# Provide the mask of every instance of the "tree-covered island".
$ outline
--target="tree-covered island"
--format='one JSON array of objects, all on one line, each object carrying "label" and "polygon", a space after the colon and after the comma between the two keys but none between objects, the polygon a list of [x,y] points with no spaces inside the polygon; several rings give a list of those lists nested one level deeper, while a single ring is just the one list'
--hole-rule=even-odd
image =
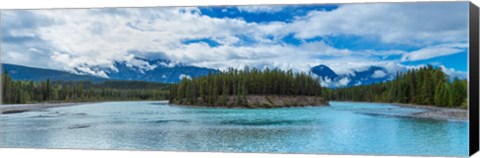
[{"label": "tree-covered island", "polygon": [[170,102],[176,104],[198,106],[223,107],[269,108],[282,107],[317,106],[328,105],[328,101],[322,97],[322,92],[324,88],[320,84],[319,80],[306,73],[295,73],[290,70],[286,71],[277,69],[269,70],[271,69],[260,70],[255,68],[251,69],[247,67],[242,70],[230,69],[226,71],[192,79],[184,78],[180,83],[172,85],[170,89]]}]

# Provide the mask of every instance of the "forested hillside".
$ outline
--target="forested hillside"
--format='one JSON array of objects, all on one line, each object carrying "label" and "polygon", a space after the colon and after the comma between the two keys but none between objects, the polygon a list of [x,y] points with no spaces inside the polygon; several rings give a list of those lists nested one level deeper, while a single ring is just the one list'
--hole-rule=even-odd
[{"label": "forested hillside", "polygon": [[99,83],[93,83],[90,81],[52,81],[48,80],[42,81],[32,81],[12,80],[12,79],[6,70],[2,75],[2,104],[34,103],[39,102],[73,102],[96,101],[109,101],[132,100],[164,100],[168,98],[168,84],[167,84],[133,81],[106,81]]},{"label": "forested hillside", "polygon": [[97,77],[98,76],[81,75],[63,71],[48,69],[38,68],[18,65],[8,64],[1,64],[1,69],[2,67],[1,73],[8,71],[10,76],[13,80],[17,80],[40,81],[44,81],[48,79],[51,81],[85,81],[100,82],[108,80],[107,78]]},{"label": "forested hillside", "polygon": [[327,92],[328,97],[333,100],[346,101],[384,102],[401,103],[407,103],[423,105],[432,105],[444,107],[458,107],[467,108],[467,80],[455,78],[452,80],[439,68],[435,68],[432,66],[427,66],[415,70],[411,69],[406,72],[397,74],[394,80],[383,83],[368,85],[334,89]]},{"label": "forested hillside", "polygon": [[[323,90],[318,79],[314,79],[309,75],[305,73],[294,73],[290,70],[288,71],[284,71],[277,69],[271,70],[267,69],[262,71],[255,68],[249,69],[248,67],[243,70],[230,69],[227,71],[215,74],[210,74],[206,76],[193,79],[184,78],[179,84],[172,85],[170,92],[171,96],[169,100],[173,103],[192,105],[197,105],[220,106],[225,105],[234,100],[233,106],[250,106],[248,100],[254,99],[252,98],[248,99],[248,96],[273,96],[320,96]],[[324,102],[324,99],[319,99],[318,102]],[[261,98],[269,101],[269,97]],[[295,106],[294,102],[287,106]],[[291,98],[291,100],[300,101],[300,100]],[[316,99],[309,98],[312,102]],[[298,102],[299,107],[302,103]],[[272,103],[275,101],[270,101],[268,102]]]}]

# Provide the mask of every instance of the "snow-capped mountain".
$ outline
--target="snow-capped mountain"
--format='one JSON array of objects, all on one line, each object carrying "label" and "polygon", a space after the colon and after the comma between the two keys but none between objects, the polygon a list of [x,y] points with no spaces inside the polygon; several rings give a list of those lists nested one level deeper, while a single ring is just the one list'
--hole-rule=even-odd
[{"label": "snow-capped mountain", "polygon": [[310,71],[315,75],[319,77],[323,85],[330,87],[339,87],[363,85],[367,85],[369,84],[383,82],[393,78],[394,74],[389,73],[385,68],[377,66],[371,66],[367,69],[362,71],[354,71],[350,74],[342,74],[340,75],[336,73],[326,65],[317,65],[319,66],[312,67]]},{"label": "snow-capped mountain", "polygon": [[[207,75],[210,73],[215,73],[219,72],[218,70],[207,68],[193,66],[180,63],[176,63],[169,60],[161,59],[149,60],[141,58],[136,57],[127,60],[117,61],[114,62],[113,67],[102,68],[98,67],[92,67],[88,69],[97,72],[102,72],[101,74],[110,79],[123,80],[135,80],[139,81],[160,82],[171,83],[181,81],[182,77],[193,78]],[[82,74],[88,73],[80,69],[75,69],[77,73]]]},{"label": "snow-capped mountain", "polygon": [[[128,60],[115,61],[112,66],[107,67],[93,66],[89,67],[84,65],[74,69],[74,73],[63,71],[34,68],[7,64],[3,64],[3,68],[9,71],[14,79],[29,80],[45,80],[45,79],[70,81],[83,80],[99,81],[110,80],[130,80],[156,82],[172,83],[179,82],[183,77],[194,78],[207,75],[210,73],[216,73],[220,72],[219,70],[194,66],[178,63],[163,59],[150,60],[139,58],[132,58]],[[323,85],[331,88],[336,87],[363,85],[382,82],[392,79],[395,74],[389,73],[384,67],[373,66],[361,71],[354,71],[348,74],[338,74],[326,65],[318,65],[310,69],[312,75],[319,77]]]},{"label": "snow-capped mountain", "polygon": [[83,81],[102,82],[108,79],[100,77],[97,76],[83,75],[81,75],[72,73],[64,71],[41,68],[38,68],[26,66],[16,65],[3,63],[5,64],[1,64],[2,70],[1,74],[2,72],[3,74],[6,70],[12,78],[12,79],[17,80],[39,81],[43,81],[49,79],[52,81]]}]

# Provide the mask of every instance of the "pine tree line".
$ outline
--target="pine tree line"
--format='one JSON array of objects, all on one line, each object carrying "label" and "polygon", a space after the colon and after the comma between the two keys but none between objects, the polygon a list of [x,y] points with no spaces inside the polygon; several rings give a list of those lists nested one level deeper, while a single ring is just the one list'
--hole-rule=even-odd
[{"label": "pine tree line", "polygon": [[48,80],[39,82],[27,81],[18,81],[12,80],[7,71],[2,76],[2,98],[4,104],[29,103],[55,101],[101,101],[124,100],[159,100],[168,99],[174,103],[209,105],[223,104],[230,98],[235,97],[238,105],[245,104],[247,95],[261,95],[320,96],[326,100],[378,102],[407,103],[448,107],[467,107],[467,80],[455,78],[451,80],[441,69],[428,66],[417,69],[412,69],[405,72],[399,72],[394,80],[382,83],[344,88],[328,89],[321,87],[319,80],[306,73],[294,73],[290,70],[286,71],[275,69],[259,70],[255,68],[251,69],[247,67],[243,70],[230,69],[224,72],[209,75],[193,79],[184,78],[180,83],[169,86],[165,84],[146,82],[122,81],[108,81],[101,83],[92,83],[87,81],[67,82],[52,82]]},{"label": "pine tree line", "polygon": [[467,80],[455,78],[452,80],[439,68],[435,68],[430,65],[416,69],[411,69],[403,73],[397,73],[396,77],[394,80],[383,83],[335,89],[328,92],[327,96],[334,100],[345,101],[385,102],[400,103],[407,103],[423,105],[432,105],[444,107],[459,107],[466,108],[467,104]]},{"label": "pine tree line", "polygon": [[183,78],[180,83],[172,85],[170,89],[170,100],[172,103],[208,105],[221,105],[226,103],[227,98],[236,97],[237,105],[241,105],[246,104],[246,95],[290,95],[313,96],[320,96],[323,88],[322,88],[318,79],[314,79],[308,73],[295,73],[291,70],[285,71],[277,69],[270,70],[270,69],[261,70],[254,68],[251,69],[247,67],[242,70],[239,70],[231,68],[224,72],[222,72],[192,79]]},{"label": "pine tree line", "polygon": [[73,102],[96,101],[108,101],[131,100],[164,100],[168,98],[168,85],[156,83],[129,81],[106,81],[102,83],[93,83],[88,81],[64,82],[53,82],[49,80],[39,82],[29,81],[20,81],[12,80],[7,71],[2,74],[2,104],[17,104],[43,102]]}]

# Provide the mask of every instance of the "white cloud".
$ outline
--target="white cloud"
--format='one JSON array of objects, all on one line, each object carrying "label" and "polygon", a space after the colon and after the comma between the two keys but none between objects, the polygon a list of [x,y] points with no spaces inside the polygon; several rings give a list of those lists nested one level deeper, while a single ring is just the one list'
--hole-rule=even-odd
[{"label": "white cloud", "polygon": [[94,71],[89,67],[83,66],[79,66],[75,68],[81,72],[76,73],[78,74],[87,75],[87,74],[90,75],[94,75],[106,78],[109,78],[104,71]]},{"label": "white cloud", "polygon": [[338,80],[333,80],[329,78],[320,78],[320,82],[322,86],[329,87],[343,87],[347,86],[350,82],[350,79],[348,77],[344,77],[337,81]]},{"label": "white cloud", "polygon": [[12,61],[14,60],[19,63],[27,63],[33,61],[32,59],[27,57],[28,58],[25,58],[23,53],[15,52],[9,52],[7,53],[6,51],[5,55],[2,55],[2,59],[8,62],[8,61]]},{"label": "white cloud", "polygon": [[31,52],[39,52],[39,50],[35,48],[29,48],[28,50]]},{"label": "white cloud", "polygon": [[[250,38],[267,41],[263,39],[264,35],[273,33],[280,27],[280,23],[268,25],[249,23],[236,19],[217,19],[199,15],[198,11],[194,8],[145,8],[141,9],[123,9],[124,14],[108,14],[96,9],[90,10],[43,10],[31,11],[36,15],[53,19],[57,22],[47,27],[41,27],[35,30],[36,34],[53,46],[56,52],[60,52],[70,58],[59,58],[59,54],[51,53],[54,62],[67,67],[61,69],[72,69],[80,64],[93,65],[104,65],[111,66],[114,60],[122,60],[129,56],[131,51],[165,53],[162,55],[174,60],[194,64],[198,62],[230,59],[238,57],[243,58],[252,58],[270,53],[270,51],[256,51],[256,46],[241,48],[234,46],[241,39],[236,35],[244,35]],[[224,47],[212,48],[205,44],[198,43],[185,45],[181,41],[188,38],[210,38],[218,41]],[[256,44],[268,50],[270,46],[261,46],[261,42]],[[308,50],[314,49],[319,47],[311,46]],[[250,52],[241,52],[245,50]]]},{"label": "white cloud", "polygon": [[345,77],[343,78],[338,81],[338,85],[336,86],[340,87],[348,85],[350,83],[350,79],[347,77]]},{"label": "white cloud", "polygon": [[449,78],[453,78],[457,77],[463,79],[467,79],[468,77],[468,73],[462,71],[458,71],[452,68],[446,68],[446,67],[442,65],[441,67],[440,65],[440,67],[444,73],[445,73],[451,77]]},{"label": "white cloud", "polygon": [[125,61],[127,67],[136,68],[142,72],[143,74],[146,71],[152,70],[156,68],[158,66],[154,64],[151,65],[149,62],[142,60],[140,60],[134,57],[134,55],[130,55],[126,57],[125,57],[124,61]]},{"label": "white cloud", "polygon": [[382,78],[386,76],[386,73],[385,72],[381,70],[377,70],[377,72],[376,70],[372,76],[374,78]]},{"label": "white cloud", "polygon": [[180,74],[179,77],[180,80],[183,80],[184,78],[188,79],[192,79],[191,76],[184,74]]},{"label": "white cloud", "polygon": [[427,47],[419,50],[404,54],[401,59],[403,61],[413,61],[422,60],[443,56],[450,55],[458,53],[465,51],[468,47],[468,43],[455,43],[453,44],[444,44]]},{"label": "white cloud", "polygon": [[273,13],[281,11],[284,7],[280,5],[250,5],[248,6],[238,6],[237,8],[241,11],[253,13]]},{"label": "white cloud", "polygon": [[315,11],[311,12],[305,17],[298,17],[296,21],[289,27],[290,31],[297,33],[295,37],[302,38],[312,38],[317,36],[336,35],[350,35],[375,37],[386,43],[396,43],[418,45],[423,46],[437,42],[451,42],[466,41],[468,36],[468,3],[387,3],[365,4],[346,4],[333,11]]},{"label": "white cloud", "polygon": [[[302,17],[297,17],[291,22],[250,23],[240,19],[216,18],[201,15],[198,9],[193,7],[181,8],[170,7],[164,8],[81,9],[69,10],[45,10],[23,11],[6,11],[2,13],[2,32],[13,36],[37,38],[43,42],[31,42],[20,44],[3,44],[2,52],[6,54],[2,61],[9,60],[13,63],[68,70],[80,67],[106,67],[114,71],[113,61],[117,60],[126,61],[132,66],[147,70],[154,67],[142,61],[132,60],[134,56],[145,56],[164,57],[174,61],[198,66],[222,69],[229,67],[242,68],[246,65],[259,68],[274,67],[299,71],[308,71],[311,67],[321,64],[327,65],[340,74],[348,74],[359,69],[365,69],[373,65],[386,67],[389,72],[406,69],[398,60],[385,60],[386,56],[403,55],[406,60],[420,60],[437,52],[440,48],[432,47],[431,43],[446,43],[442,48],[446,55],[464,47],[456,46],[467,40],[467,3],[450,3],[440,4],[434,3],[418,4],[400,3],[380,4],[346,4],[333,11],[313,11]],[[410,44],[424,48],[413,53],[399,50],[353,50],[336,48],[321,41],[307,43],[304,39],[319,36],[328,36],[330,35],[341,35],[379,38],[380,42]],[[279,12],[283,6],[240,6],[241,11],[258,12]],[[214,40],[220,44],[218,47],[211,47],[205,43],[194,43],[186,45],[181,42],[185,39],[197,39],[206,38]],[[281,39],[291,33],[302,41],[300,45],[282,44]],[[85,71],[92,74],[101,75],[105,72],[90,69]],[[19,27],[20,23],[29,26],[29,22],[38,22],[32,28]],[[245,43],[244,37],[254,42]],[[28,14],[27,19],[21,19],[24,14]],[[29,48],[34,48],[39,51],[28,51]]]},{"label": "white cloud", "polygon": [[172,67],[176,66],[176,63],[172,62],[166,63],[162,62],[158,64],[164,67],[172,68]]}]

